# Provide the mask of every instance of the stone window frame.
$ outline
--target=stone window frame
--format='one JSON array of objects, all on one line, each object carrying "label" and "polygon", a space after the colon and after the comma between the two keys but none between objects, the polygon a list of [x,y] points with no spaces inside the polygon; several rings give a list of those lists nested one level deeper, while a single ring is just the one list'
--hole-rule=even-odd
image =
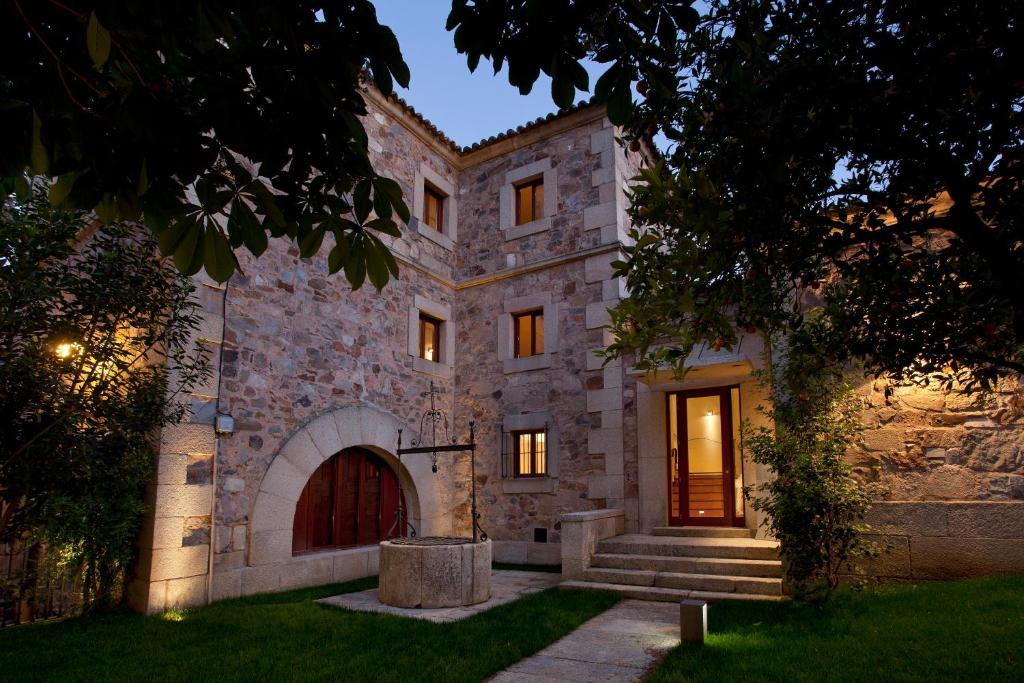
[{"label": "stone window frame", "polygon": [[[552,217],[556,214],[559,200],[557,188],[557,169],[552,164],[550,156],[511,170],[505,173],[504,183],[499,189],[499,226],[504,232],[506,241],[517,239],[551,229]],[[544,188],[544,217],[519,225],[515,225],[515,194],[517,184],[533,177],[542,177]]]},{"label": "stone window frame", "polygon": [[549,411],[536,412],[514,415],[504,415],[502,425],[505,435],[518,431],[547,430],[546,442],[547,456],[547,474],[543,476],[517,477],[511,474],[502,478],[502,493],[507,494],[533,493],[538,494],[555,494],[558,488],[559,472],[559,431],[557,423]]},{"label": "stone window frame", "polygon": [[[408,310],[408,353],[413,359],[413,367],[416,371],[448,379],[452,377],[454,362],[454,353],[455,331],[452,319],[451,306],[436,302],[420,295],[415,295],[413,303]],[[442,321],[441,334],[440,362],[429,361],[419,356],[420,344],[419,333],[421,312]]]},{"label": "stone window frame", "polygon": [[[455,185],[428,165],[421,162],[415,174],[412,217],[411,223],[415,222],[414,229],[418,234],[448,250],[452,250],[457,240],[457,225],[458,209]],[[426,224],[424,219],[425,203],[425,188],[428,183],[435,191],[445,195],[442,209],[443,230],[439,231]]]},{"label": "stone window frame", "polygon": [[[508,374],[548,368],[552,366],[552,354],[557,353],[559,346],[558,331],[557,304],[552,302],[550,291],[539,294],[506,298],[503,302],[503,312],[499,315],[497,323],[498,343],[498,358],[502,361],[504,374]],[[514,342],[513,315],[539,309],[543,311],[544,323],[544,353],[519,358],[515,357]]]}]

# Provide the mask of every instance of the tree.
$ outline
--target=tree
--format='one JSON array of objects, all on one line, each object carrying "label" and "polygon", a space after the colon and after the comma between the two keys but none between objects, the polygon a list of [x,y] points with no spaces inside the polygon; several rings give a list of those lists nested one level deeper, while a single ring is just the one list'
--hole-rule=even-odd
[{"label": "tree", "polygon": [[187,391],[207,374],[207,364],[191,342],[200,322],[191,283],[167,263],[155,263],[156,245],[135,227],[115,222],[84,238],[79,233],[88,220],[83,213],[53,210],[40,191],[28,205],[6,205],[0,213],[0,425],[0,511],[0,541],[21,540],[45,544],[51,556],[59,556],[73,573],[82,571],[86,607],[98,609],[112,605],[132,558],[145,505],[143,495],[156,461],[154,435],[161,426],[182,419],[189,407],[173,397]]},{"label": "tree", "polygon": [[0,148],[0,192],[28,197],[31,173],[57,178],[48,195],[55,206],[92,210],[106,223],[140,219],[159,236],[160,249],[187,275],[204,267],[217,281],[225,281],[238,266],[234,251],[243,246],[257,256],[266,249],[268,236],[294,239],[305,257],[317,252],[329,232],[336,242],[329,255],[331,273],[342,269],[354,288],[367,278],[379,289],[398,268],[376,233],[399,235],[393,216],[410,218],[397,183],[374,172],[369,160],[366,134],[358,117],[366,113],[359,82],[365,72],[385,95],[391,93],[394,81],[407,86],[409,74],[392,31],[378,23],[373,5],[365,0],[346,1],[200,0],[190,3],[149,0],[11,0],[0,12],[0,118],[9,143]]},{"label": "tree", "polygon": [[[449,25],[475,29],[458,44],[473,66],[480,55],[509,64],[510,81],[530,80],[552,55],[525,49],[526,38],[537,34],[572,59],[582,53],[611,66],[595,90],[633,145],[658,133],[671,145],[659,166],[645,170],[634,187],[632,214],[635,244],[617,270],[629,283],[630,295],[612,315],[618,340],[611,354],[637,353],[640,368],[667,363],[682,369],[691,348],[701,340],[725,347],[735,342],[738,328],[758,328],[770,334],[799,330],[809,307],[821,307],[831,341],[823,350],[840,362],[858,358],[868,371],[905,380],[935,378],[970,389],[989,386],[1000,375],[1024,372],[1024,301],[1016,283],[1024,265],[1024,166],[1022,162],[1024,7],[981,2],[929,3],[889,0],[850,2],[711,0],[694,20],[690,2],[604,2],[588,14],[582,2],[478,2],[456,2]],[[631,107],[620,88],[631,81],[642,99]],[[568,7],[562,23],[553,18]]]}]

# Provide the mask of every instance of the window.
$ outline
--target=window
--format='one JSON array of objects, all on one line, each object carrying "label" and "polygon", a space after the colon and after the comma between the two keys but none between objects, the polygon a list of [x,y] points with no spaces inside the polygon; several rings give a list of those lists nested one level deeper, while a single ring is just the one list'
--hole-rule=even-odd
[{"label": "window", "polygon": [[293,527],[293,554],[311,551],[374,544],[384,540],[394,525],[399,499],[398,479],[394,471],[373,453],[359,448],[351,448],[342,451],[322,463],[307,482],[296,505]]},{"label": "window", "polygon": [[516,225],[522,225],[539,219],[544,216],[544,191],[543,176],[515,185]]},{"label": "window", "polygon": [[432,362],[440,362],[440,334],[442,321],[438,319],[421,312],[419,316],[419,357]]},{"label": "window", "polygon": [[532,311],[513,315],[514,339],[514,358],[522,358],[542,354],[544,350],[544,340],[543,309]]},{"label": "window", "polygon": [[515,477],[526,477],[545,476],[547,472],[547,457],[546,430],[534,430],[513,432],[512,436],[514,452],[515,472]]},{"label": "window", "polygon": [[437,190],[428,184],[424,184],[424,191],[423,222],[438,232],[444,233],[444,208],[445,196]]}]

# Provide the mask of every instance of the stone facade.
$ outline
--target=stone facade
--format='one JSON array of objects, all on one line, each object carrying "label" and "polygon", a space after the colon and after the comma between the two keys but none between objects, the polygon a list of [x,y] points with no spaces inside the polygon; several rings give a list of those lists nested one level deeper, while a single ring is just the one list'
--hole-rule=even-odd
[{"label": "stone facade", "polygon": [[[141,561],[130,595],[136,608],[149,611],[376,574],[380,562],[377,545],[292,555],[292,527],[299,493],[320,464],[346,447],[368,448],[396,471],[407,495],[413,523],[421,534],[466,535],[470,532],[468,458],[463,454],[442,455],[435,475],[426,456],[411,456],[400,465],[394,456],[399,428],[412,437],[433,384],[460,437],[474,421],[478,446],[476,478],[482,526],[490,536],[497,561],[549,564],[560,562],[561,515],[619,509],[615,529],[644,533],[667,522],[666,392],[704,386],[739,386],[743,419],[758,420],[765,393],[751,377],[765,355],[757,337],[749,334],[734,351],[698,350],[685,382],[662,375],[639,375],[621,361],[605,364],[594,352],[606,346],[608,313],[625,291],[609,266],[629,243],[626,186],[644,159],[615,143],[616,131],[599,107],[581,106],[461,151],[403,103],[368,91],[365,123],[374,168],[399,182],[414,215],[399,239],[384,238],[401,264],[401,276],[378,293],[369,286],[353,293],[344,278],[327,274],[326,252],[303,260],[290,242],[276,239],[258,260],[240,252],[241,270],[225,287],[198,280],[206,322],[198,339],[219,361],[217,374],[192,397],[193,420],[165,430],[152,498],[154,511],[141,540]],[[1021,568],[1019,524],[989,522],[1005,513],[947,501],[1000,501],[1008,520],[1019,518],[1024,491],[1020,431],[1005,424],[1005,411],[973,411],[954,398],[900,394],[888,404],[868,385],[870,431],[856,457],[859,467],[884,471],[893,483],[893,499],[912,505],[887,516],[878,529],[918,556],[916,565],[896,560],[880,573],[896,576],[940,575],[921,554],[968,537],[979,559],[1013,547],[1010,559],[972,565],[977,571]],[[533,428],[548,429],[548,477],[514,478],[508,472],[507,432]],[[545,353],[522,359],[511,354],[512,314],[529,309],[544,311]],[[514,182],[540,176],[546,189],[543,215],[524,225],[514,225]],[[443,321],[438,363],[417,357],[419,311]],[[447,197],[441,232],[421,222],[426,184]],[[746,462],[745,483],[754,485],[766,475]],[[943,505],[939,525],[923,505]],[[755,529],[760,521],[747,506],[746,525]]]},{"label": "stone facade", "polygon": [[850,455],[850,461],[862,477],[884,484],[886,500],[873,507],[867,520],[885,554],[869,566],[871,573],[887,578],[956,578],[978,574],[1024,572],[1024,420],[1015,402],[1016,387],[1006,386],[991,396],[981,398],[927,387],[899,386],[887,397],[884,381],[864,382],[858,389],[865,405],[864,420],[866,428],[860,444]]}]

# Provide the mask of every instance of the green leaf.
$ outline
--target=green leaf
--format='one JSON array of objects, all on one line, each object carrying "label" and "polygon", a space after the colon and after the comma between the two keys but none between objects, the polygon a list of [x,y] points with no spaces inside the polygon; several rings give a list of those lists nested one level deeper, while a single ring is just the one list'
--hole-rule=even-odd
[{"label": "green leaf", "polygon": [[137,184],[137,195],[140,197],[145,194],[149,186],[149,182],[147,168],[147,163],[144,158],[142,164]]},{"label": "green leaf", "polygon": [[119,215],[118,206],[115,198],[107,192],[98,204],[94,208],[94,210],[101,221],[106,224],[110,224],[117,220]]},{"label": "green leaf", "polygon": [[41,121],[37,113],[33,110],[33,133],[31,151],[31,168],[34,174],[39,175],[45,175],[48,171],[48,156],[47,151],[41,140]]},{"label": "green leaf", "polygon": [[366,265],[363,246],[360,240],[352,239],[350,245],[350,249],[348,257],[344,264],[344,271],[347,279],[354,290],[358,290],[365,281],[366,273]]},{"label": "green leaf", "polygon": [[174,263],[178,270],[186,275],[195,275],[203,265],[203,251],[200,247],[203,234],[203,227],[197,220],[190,219],[186,229],[174,252]]},{"label": "green leaf", "polygon": [[629,81],[624,81],[617,84],[615,88],[613,89],[607,102],[607,112],[609,120],[616,125],[624,125],[629,119],[632,113],[633,105]]},{"label": "green leaf", "polygon": [[389,178],[379,177],[374,180],[374,187],[377,192],[383,192],[389,199],[394,210],[404,222],[408,223],[411,216],[410,211],[403,199],[403,195],[401,187],[397,182]]},{"label": "green leaf", "polygon": [[365,222],[372,208],[372,203],[370,197],[371,182],[367,179],[362,179],[356,186],[353,193],[353,199],[355,218],[360,223]]},{"label": "green leaf", "polygon": [[235,269],[235,259],[231,248],[226,237],[218,228],[212,226],[205,231],[204,248],[204,262],[206,271],[216,282],[225,282],[230,278]]},{"label": "green leaf", "polygon": [[551,92],[553,100],[558,107],[563,109],[570,107],[573,103],[575,92],[575,87],[568,77],[559,75],[552,79],[551,86]]},{"label": "green leaf", "polygon": [[366,242],[365,258],[367,270],[371,284],[379,291],[387,284],[389,277],[389,270],[381,251],[386,251],[386,248],[378,244],[372,240]]},{"label": "green leaf", "polygon": [[323,227],[317,227],[301,238],[299,242],[300,257],[305,258],[310,258],[318,252],[322,244],[325,235],[325,231]]},{"label": "green leaf", "polygon": [[350,254],[349,242],[344,236],[338,237],[336,234],[336,244],[329,254],[328,259],[329,272],[332,274],[337,272],[347,264]]},{"label": "green leaf", "polygon": [[268,238],[265,230],[254,213],[244,201],[239,199],[234,202],[232,210],[232,218],[236,219],[242,232],[242,240],[251,253],[258,257],[265,251],[268,245]]},{"label": "green leaf", "polygon": [[111,40],[110,33],[99,21],[95,12],[91,12],[87,26],[87,46],[95,68],[99,71],[108,60],[110,52]]},{"label": "green leaf", "polygon": [[401,233],[398,227],[394,221],[390,219],[380,218],[376,218],[366,223],[366,227],[376,230],[395,237],[400,237]]},{"label": "green leaf", "polygon": [[157,236],[157,241],[160,252],[165,256],[174,254],[182,240],[193,223],[189,218],[174,220],[167,228],[159,232]]},{"label": "green leaf", "polygon": [[72,190],[75,182],[83,174],[79,170],[61,175],[56,182],[51,185],[49,189],[49,201],[51,206],[55,208],[62,206]]}]

